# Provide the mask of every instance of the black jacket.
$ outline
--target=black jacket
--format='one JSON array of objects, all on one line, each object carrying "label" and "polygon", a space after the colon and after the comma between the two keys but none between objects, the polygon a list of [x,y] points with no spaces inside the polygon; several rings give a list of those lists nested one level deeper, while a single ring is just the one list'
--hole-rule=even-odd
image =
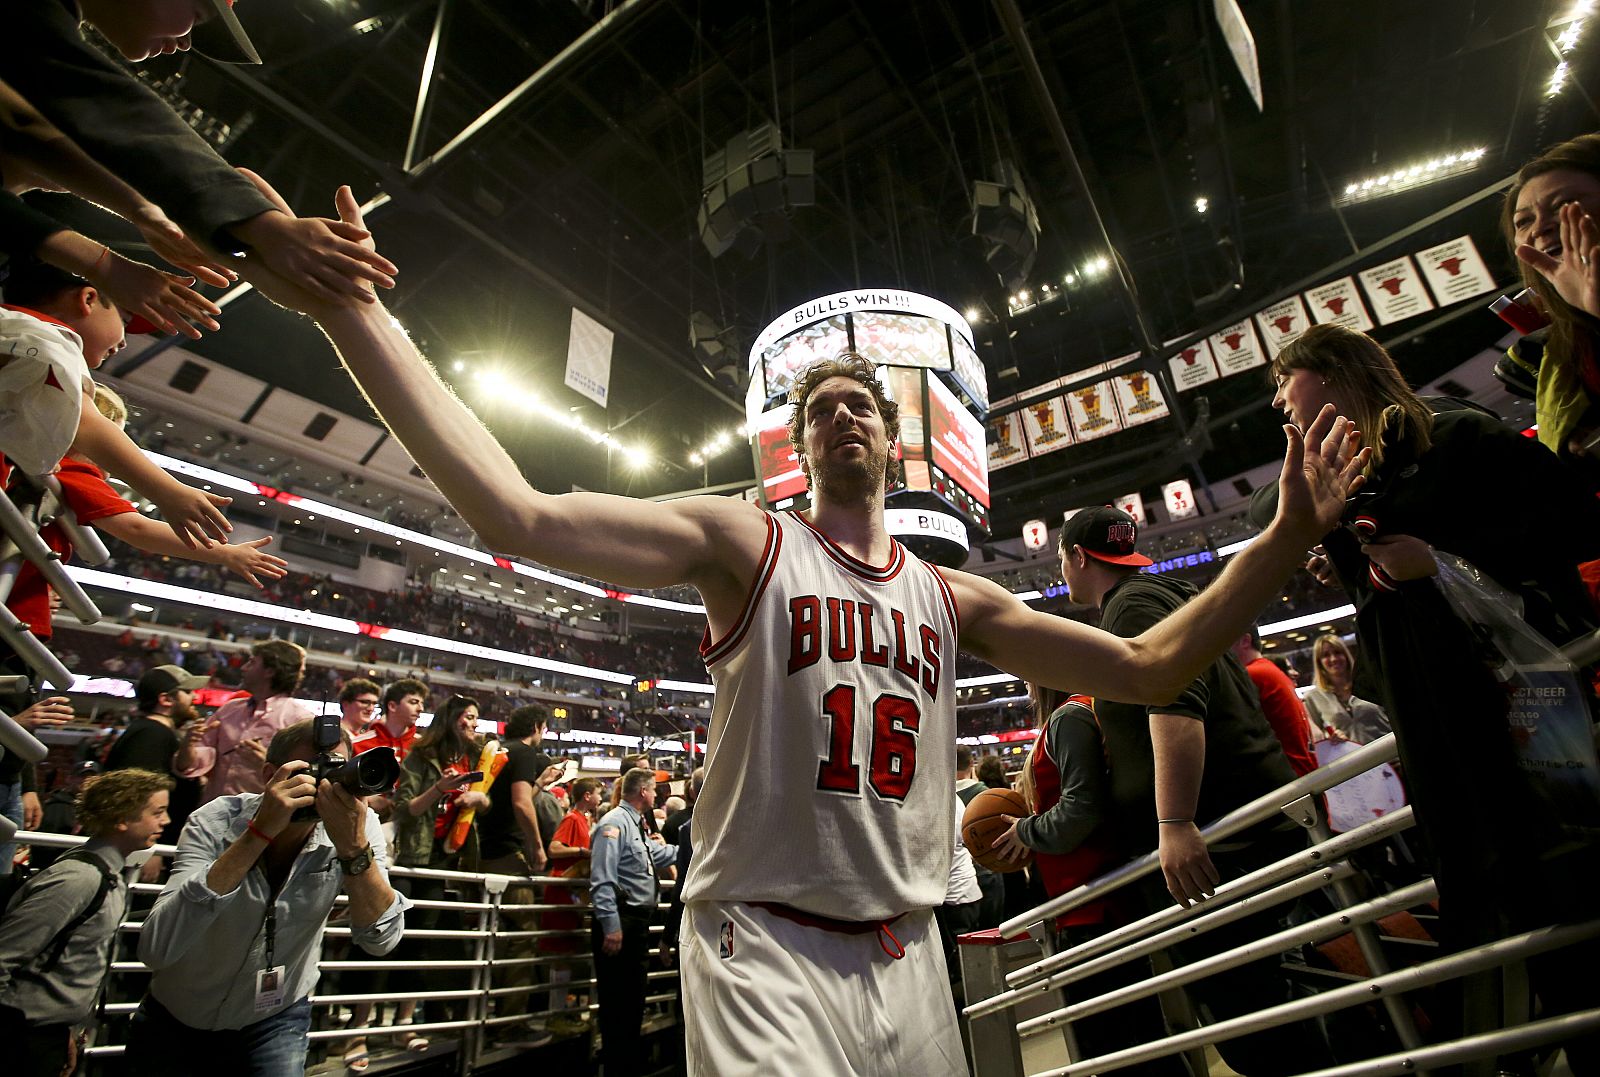
[{"label": "black jacket", "polygon": [[84,151],[160,207],[192,236],[213,243],[223,251],[238,252],[241,244],[225,228],[274,208],[249,180],[240,175],[150,89],[82,37],[75,3],[70,0],[16,0],[6,5],[7,49],[0,76]]}]

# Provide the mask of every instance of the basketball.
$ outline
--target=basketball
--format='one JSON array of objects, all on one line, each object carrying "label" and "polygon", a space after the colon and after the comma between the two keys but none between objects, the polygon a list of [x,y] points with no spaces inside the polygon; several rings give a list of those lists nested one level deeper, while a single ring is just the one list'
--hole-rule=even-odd
[{"label": "basketball", "polygon": [[1023,796],[1010,788],[991,789],[980,793],[967,806],[962,818],[961,831],[963,843],[977,864],[996,873],[1013,872],[1031,864],[1033,857],[1031,850],[1022,860],[1006,861],[991,846],[1009,827],[1003,816],[1024,817],[1032,814]]}]

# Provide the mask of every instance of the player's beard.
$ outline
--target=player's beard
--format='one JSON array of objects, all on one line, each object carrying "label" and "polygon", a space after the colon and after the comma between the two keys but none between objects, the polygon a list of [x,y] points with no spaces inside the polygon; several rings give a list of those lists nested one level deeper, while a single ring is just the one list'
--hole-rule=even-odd
[{"label": "player's beard", "polygon": [[835,460],[825,454],[810,466],[810,477],[814,492],[814,501],[823,497],[836,502],[846,502],[868,500],[882,495],[885,488],[885,478],[888,464],[887,449],[876,453],[868,452],[857,459]]}]

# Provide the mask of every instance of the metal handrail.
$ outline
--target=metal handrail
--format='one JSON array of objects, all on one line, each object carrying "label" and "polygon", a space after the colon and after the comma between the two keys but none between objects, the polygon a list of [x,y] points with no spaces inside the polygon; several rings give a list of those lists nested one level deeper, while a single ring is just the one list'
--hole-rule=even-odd
[{"label": "metal handrail", "polygon": [[[500,958],[493,953],[495,942],[556,937],[588,940],[589,928],[499,931],[499,914],[506,911],[552,911],[589,914],[587,904],[501,903],[498,899],[510,889],[539,885],[586,885],[588,880],[540,876],[530,877],[388,866],[390,877],[417,877],[481,887],[489,901],[415,901],[412,905],[484,914],[479,929],[418,929],[405,932],[407,937],[477,942],[476,952],[464,958],[407,961],[342,959],[318,961],[320,972],[471,971],[474,987],[461,989],[309,996],[313,1007],[328,1009],[342,1005],[448,1000],[468,1003],[468,1015],[460,1019],[404,1025],[405,1032],[462,1031],[464,1057],[474,1057],[482,1047],[482,1029],[518,1023],[543,1015],[591,1012],[598,1008],[593,1000],[575,1009],[562,1006],[510,1015],[488,1016],[488,999],[553,991],[593,989],[597,981],[592,977],[545,983],[494,986],[490,978],[498,970],[554,964],[589,966],[593,957],[586,945],[569,953]],[[71,848],[85,843],[83,836],[19,831],[18,842],[42,847]],[[312,1042],[380,1035],[391,1027],[370,1024],[351,1028],[322,1029],[308,1033]],[[140,961],[112,961],[110,971],[121,974],[149,974],[151,970]],[[137,1010],[139,1002],[109,1003],[105,1014],[125,1019]],[[123,1045],[101,1045],[87,1048],[84,1055],[99,1058],[121,1056]],[[337,923],[324,926],[324,938],[347,938],[351,929]],[[673,979],[679,974],[674,967],[647,972],[650,983]],[[119,925],[119,933],[136,934],[143,929],[143,920],[126,920]],[[146,894],[158,893],[164,886],[134,883],[129,891]],[[648,1004],[674,1001],[676,993],[648,996]],[[171,857],[176,851],[172,845],[156,845],[151,852]],[[661,955],[662,946],[649,946],[647,955]],[[676,882],[663,879],[661,889],[668,892]],[[348,903],[341,893],[334,906]],[[659,907],[666,908],[665,893]]]},{"label": "metal handrail", "polygon": [[1075,1077],[1115,1069],[1242,1036],[1268,1028],[1356,1006],[1395,993],[1405,993],[1568,946],[1600,938],[1600,919],[1577,924],[1537,929],[1407,968],[1330,990],[1253,1013],[1207,1025],[1135,1047],[1084,1060],[1044,1072],[1034,1077]]},{"label": "metal handrail", "polygon": [[1173,905],[1010,973],[1005,978],[1008,986],[1017,987],[1055,970],[1115,949],[1152,931],[1159,931],[1213,912],[1216,905],[1305,874],[1318,868],[1342,860],[1355,850],[1374,843],[1414,825],[1412,809],[1408,806],[1317,844],[1291,856],[1223,884],[1206,901],[1188,906]]},{"label": "metal handrail", "polygon": [[[1390,762],[1399,756],[1394,734],[1390,733],[1327,765],[1311,772],[1222,816],[1202,829],[1201,834],[1208,844],[1233,836],[1286,810],[1306,798],[1322,792],[1382,763]],[[1008,937],[1100,898],[1159,869],[1159,854],[1152,851],[1001,924],[1001,935]]]}]

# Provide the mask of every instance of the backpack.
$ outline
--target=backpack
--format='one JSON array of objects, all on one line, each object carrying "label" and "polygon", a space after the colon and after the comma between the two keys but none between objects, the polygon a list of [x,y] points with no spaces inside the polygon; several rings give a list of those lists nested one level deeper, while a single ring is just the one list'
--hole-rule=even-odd
[{"label": "backpack", "polygon": [[[32,967],[39,973],[49,973],[59,964],[74,933],[96,915],[103,906],[106,898],[117,886],[119,874],[109,869],[100,858],[80,848],[67,853],[56,860],[55,865],[72,859],[92,863],[101,874],[100,884],[95,894],[85,908],[58,931],[41,951]],[[24,865],[18,865],[11,875],[0,879],[0,922],[32,882],[51,869],[28,870]]]}]

